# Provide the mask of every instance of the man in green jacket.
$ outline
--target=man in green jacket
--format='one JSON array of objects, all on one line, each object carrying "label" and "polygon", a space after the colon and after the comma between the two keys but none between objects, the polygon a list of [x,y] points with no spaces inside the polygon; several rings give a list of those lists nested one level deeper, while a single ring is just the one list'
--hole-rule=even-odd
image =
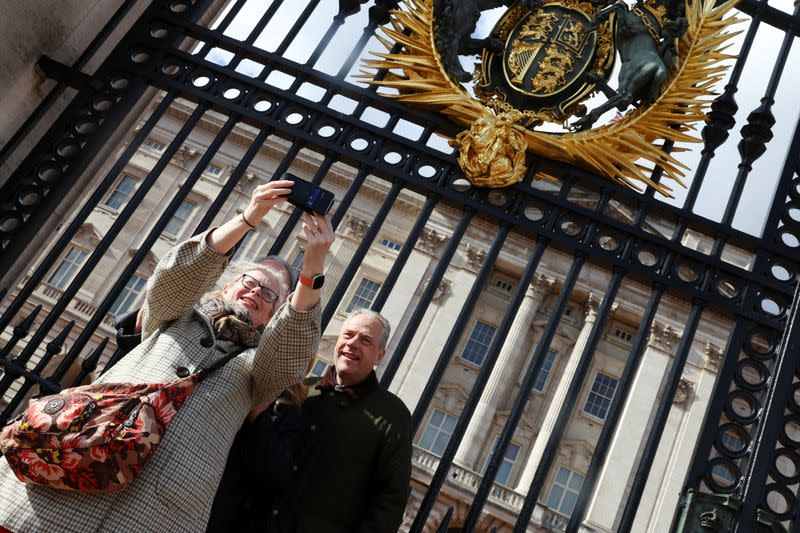
[{"label": "man in green jacket", "polygon": [[343,324],[335,348],[334,363],[317,386],[320,394],[308,398],[304,404],[305,440],[300,462],[301,466],[292,487],[282,505],[272,511],[272,515],[281,525],[280,530],[298,533],[397,533],[410,490],[411,453],[410,412],[398,397],[380,387],[373,368],[384,358],[390,327],[386,319],[377,312],[361,309],[351,313]]}]

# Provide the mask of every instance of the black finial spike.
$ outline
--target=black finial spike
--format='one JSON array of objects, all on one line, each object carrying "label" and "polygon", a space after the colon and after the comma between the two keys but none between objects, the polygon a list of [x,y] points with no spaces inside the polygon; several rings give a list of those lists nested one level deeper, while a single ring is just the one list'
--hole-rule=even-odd
[{"label": "black finial spike", "polygon": [[75,324],[75,320],[69,322],[59,335],[47,344],[46,351],[49,354],[55,354],[60,352],[67,337],[71,331]]},{"label": "black finial spike", "polygon": [[705,142],[703,153],[707,153],[713,155],[716,149],[728,138],[730,129],[736,124],[735,115],[738,110],[738,105],[735,99],[736,88],[729,86],[722,95],[711,104],[711,110],[708,114],[708,120],[706,125],[700,134]]},{"label": "black finial spike", "polygon": [[31,313],[16,326],[13,330],[13,335],[16,337],[23,338],[27,336],[33,323],[35,319],[38,315],[42,308],[41,303],[35,307]]},{"label": "black finial spike", "polygon": [[776,122],[773,114],[771,108],[774,102],[771,98],[765,97],[762,101],[761,105],[748,115],[748,123],[741,129],[742,139],[738,146],[739,152],[742,159],[740,166],[745,166],[750,169],[753,162],[761,156],[766,150],[766,145],[773,137],[773,133],[771,129]]},{"label": "black finial spike", "polygon": [[454,507],[450,506],[441,523],[436,533],[446,533],[448,529],[452,516],[453,512],[453,508]]}]

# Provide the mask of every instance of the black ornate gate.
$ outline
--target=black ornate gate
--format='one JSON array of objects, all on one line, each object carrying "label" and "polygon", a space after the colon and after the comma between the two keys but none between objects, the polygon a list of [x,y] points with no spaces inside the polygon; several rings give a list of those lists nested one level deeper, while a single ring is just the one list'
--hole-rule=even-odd
[{"label": "black ornate gate", "polygon": [[[317,43],[303,61],[288,58],[287,50],[333,0],[271,1],[245,37],[233,38],[225,32],[248,2],[232,0],[227,8],[211,0],[154,0],[93,75],[43,57],[38,66],[61,86],[78,90],[71,102],[4,184],[0,193],[0,270],[3,298],[0,393],[5,395],[0,421],[6,422],[33,388],[50,391],[78,382],[113,357],[101,330],[120,295],[209,166],[223,143],[241,127],[250,127],[251,139],[194,231],[207,228],[236,187],[247,182],[250,163],[276,138],[285,152],[273,173],[285,172],[302,150],[319,154],[314,181],[321,184],[337,162],[353,168],[352,182],[335,207],[334,226],[339,226],[368,176],[384,180],[387,191],[323,310],[323,328],[330,322],[367,252],[404,189],[426,198],[371,307],[382,310],[436,208],[456,210],[459,218],[410,314],[393,338],[393,356],[381,375],[385,386],[395,377],[468,229],[477,221],[490,224],[496,232],[424,388],[413,414],[414,429],[419,427],[510,233],[528,238],[532,249],[446,446],[410,519],[410,531],[446,530],[451,515],[434,521],[429,515],[446,480],[458,448],[545,252],[552,249],[572,258],[522,379],[520,388],[460,528],[475,531],[497,474],[583,269],[590,264],[606,270],[610,280],[560,410],[516,520],[515,531],[526,532],[549,473],[623,282],[636,283],[650,294],[570,517],[547,527],[579,531],[642,359],[658,308],[667,295],[688,304],[683,329],[614,528],[630,532],[704,312],[726,317],[731,328],[685,482],[683,505],[676,512],[672,529],[750,532],[800,528],[800,368],[796,354],[800,343],[798,276],[800,272],[800,130],[796,123],[761,235],[734,228],[735,215],[748,207],[743,191],[773,135],[775,98],[793,43],[800,30],[800,6],[790,14],[757,0],[743,0],[738,9],[751,17],[739,57],[702,133],[706,144],[690,179],[687,197],[679,207],[660,200],[651,189],[640,194],[563,164],[529,156],[526,180],[502,192],[452,187],[460,175],[454,156],[433,146],[436,131],[453,137],[460,129],[444,118],[398,104],[347,79],[370,40],[397,2],[378,0],[369,9],[369,21],[334,75],[315,66],[352,13],[338,13],[316,35]],[[200,121],[213,116],[219,125],[174,196],[166,199],[148,234],[137,243],[124,270],[108,281],[106,296],[83,307],[85,321],[63,319],[79,303],[81,290],[172,159],[186,156],[184,145]],[[158,123],[180,101],[193,103],[180,130],[159,149],[157,161],[145,174],[106,231],[96,233],[91,251],[79,262],[64,286],[47,292],[47,307],[31,305],[34,296],[93,212],[108,195]],[[746,62],[763,59],[751,51],[759,28],[766,25],[784,34],[761,101],[735,136],[736,95]],[[741,160],[719,222],[695,213],[695,203],[718,147],[737,141]],[[257,41],[281,8],[294,10],[293,25],[273,50],[265,50]],[[55,229],[51,216],[79,191],[85,192],[51,242],[41,237],[42,228]],[[300,215],[289,216],[271,246],[271,254],[283,251]],[[28,134],[27,123],[0,153],[4,161]],[[120,138],[122,128],[133,129],[120,152],[111,154],[107,140]],[[396,128],[401,120],[420,129],[414,139]],[[47,251],[29,265],[31,242]],[[725,256],[733,250],[748,260],[740,267]],[[386,123],[377,127],[367,111],[385,113]],[[345,113],[331,103],[338,98],[354,102]],[[64,376],[77,360],[83,369],[67,381]],[[145,104],[158,102],[136,127]],[[287,82],[281,87],[269,80],[277,71]],[[559,183],[534,181],[543,174],[559,178]],[[699,234],[708,247],[686,244]],[[207,20],[221,12],[215,26]]]}]

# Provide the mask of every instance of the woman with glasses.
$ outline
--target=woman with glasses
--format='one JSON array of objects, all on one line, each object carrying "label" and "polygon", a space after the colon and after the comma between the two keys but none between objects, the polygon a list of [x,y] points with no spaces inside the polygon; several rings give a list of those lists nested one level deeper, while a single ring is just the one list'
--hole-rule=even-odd
[{"label": "woman with glasses", "polygon": [[[256,187],[245,211],[225,223],[181,243],[163,257],[148,282],[141,343],[100,378],[100,382],[158,383],[172,381],[203,369],[239,348],[247,349],[201,382],[176,414],[157,450],[136,480],[121,493],[93,494],[58,490],[19,482],[4,460],[0,458],[0,527],[16,533],[31,532],[205,531],[212,502],[233,439],[252,407],[274,401],[283,390],[299,382],[318,347],[320,336],[320,291],[324,262],[335,236],[328,217],[306,214],[303,224],[306,243],[300,282],[291,296],[284,275],[268,265],[251,265],[231,276],[224,273],[234,244],[257,225],[273,206],[286,200],[293,182],[280,180],[263,184]],[[220,292],[210,292],[221,276],[225,282]]]}]

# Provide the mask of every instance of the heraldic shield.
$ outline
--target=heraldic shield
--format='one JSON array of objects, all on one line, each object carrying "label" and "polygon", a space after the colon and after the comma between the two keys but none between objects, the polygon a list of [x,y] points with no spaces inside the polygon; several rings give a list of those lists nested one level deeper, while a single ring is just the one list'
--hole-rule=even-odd
[{"label": "heraldic shield", "polygon": [[[506,11],[493,29],[491,36],[503,42],[504,46],[499,53],[484,49],[479,74],[479,82],[475,87],[476,95],[486,100],[495,98],[518,110],[532,111],[552,122],[561,122],[585,109],[579,105],[597,89],[590,72],[605,79],[611,74],[616,56],[611,21],[600,25],[595,32],[591,22],[594,11],[585,12],[578,2],[556,1],[535,10],[525,9],[518,5]],[[582,6],[591,9],[590,3]]]}]

